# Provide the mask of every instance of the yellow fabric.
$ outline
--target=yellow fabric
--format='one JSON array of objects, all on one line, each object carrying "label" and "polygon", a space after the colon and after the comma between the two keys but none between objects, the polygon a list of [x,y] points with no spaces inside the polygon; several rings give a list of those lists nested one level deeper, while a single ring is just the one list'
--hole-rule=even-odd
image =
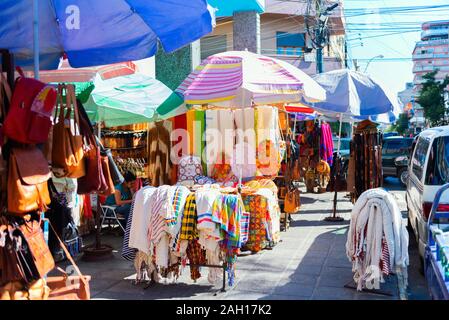
[{"label": "yellow fabric", "polygon": [[186,115],[187,126],[188,136],[189,136],[188,153],[189,155],[193,155],[194,151],[193,144],[194,146],[194,134],[195,134],[194,130],[195,110],[189,110]]}]

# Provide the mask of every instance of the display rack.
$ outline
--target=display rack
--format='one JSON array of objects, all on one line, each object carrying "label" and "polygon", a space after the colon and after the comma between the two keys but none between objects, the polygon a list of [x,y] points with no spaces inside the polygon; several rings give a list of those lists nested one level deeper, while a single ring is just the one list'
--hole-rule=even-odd
[{"label": "display rack", "polygon": [[103,144],[112,151],[112,154],[116,161],[118,167],[122,174],[129,170],[135,174],[137,178],[142,178],[144,179],[148,177],[148,129],[149,127],[147,123],[142,123],[125,126],[109,127],[102,129],[101,135]]}]

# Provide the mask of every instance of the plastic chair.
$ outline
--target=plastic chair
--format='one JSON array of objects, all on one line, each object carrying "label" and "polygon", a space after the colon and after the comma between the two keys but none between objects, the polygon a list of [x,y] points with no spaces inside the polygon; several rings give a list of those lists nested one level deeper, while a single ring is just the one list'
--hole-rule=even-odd
[{"label": "plastic chair", "polygon": [[102,218],[100,228],[100,232],[104,225],[106,221],[107,223],[109,228],[111,228],[111,222],[114,222],[119,225],[119,226],[125,233],[125,230],[123,226],[120,222],[120,220],[124,221],[127,219],[123,218],[119,218],[117,215],[117,211],[116,213],[117,206],[107,205],[104,204],[107,198],[103,196],[99,196],[100,205]]}]

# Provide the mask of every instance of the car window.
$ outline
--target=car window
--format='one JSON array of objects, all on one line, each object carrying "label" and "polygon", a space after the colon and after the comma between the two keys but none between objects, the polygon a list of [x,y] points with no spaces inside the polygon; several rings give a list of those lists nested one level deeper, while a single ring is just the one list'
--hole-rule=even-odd
[{"label": "car window", "polygon": [[445,183],[449,182],[449,137],[439,137],[434,140],[431,151],[430,150],[429,158],[426,175],[426,184],[431,185],[441,185]]},{"label": "car window", "polygon": [[408,153],[408,152],[410,145],[406,139],[400,139],[396,140],[392,140],[385,142],[383,149],[383,154],[404,154]]},{"label": "car window", "polygon": [[421,180],[423,176],[423,170],[425,163],[427,154],[430,144],[430,143],[427,139],[420,137],[418,140],[415,152],[412,161],[412,168],[413,172],[419,180]]}]

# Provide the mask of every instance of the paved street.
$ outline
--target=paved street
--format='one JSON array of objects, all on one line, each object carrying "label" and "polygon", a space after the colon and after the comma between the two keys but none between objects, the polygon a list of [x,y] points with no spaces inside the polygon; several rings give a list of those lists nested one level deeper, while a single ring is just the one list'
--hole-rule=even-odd
[{"label": "paved street", "polygon": [[[237,263],[237,277],[235,285],[224,293],[218,293],[220,284],[214,287],[207,282],[207,268],[202,269],[203,277],[195,283],[190,279],[190,270],[186,268],[177,283],[161,283],[144,290],[144,285],[134,286],[130,280],[135,278],[133,264],[120,258],[121,243],[122,237],[111,235],[103,236],[104,242],[112,245],[118,249],[113,260],[99,262],[79,262],[81,271],[92,276],[91,286],[92,298],[97,299],[261,299],[301,300],[317,299],[332,300],[336,299],[363,300],[399,299],[396,277],[390,277],[385,284],[381,284],[381,289],[390,296],[357,291],[353,289],[343,287],[347,284],[353,284],[351,266],[345,254],[345,245],[351,209],[352,205],[342,192],[338,197],[338,211],[345,221],[338,223],[326,222],[322,220],[332,212],[332,193],[308,194],[304,192],[301,197],[302,205],[300,213],[293,216],[294,220],[287,232],[282,232],[282,241],[272,250],[265,250],[256,254],[239,256]],[[408,299],[428,299],[427,290],[423,276],[417,270],[419,261],[414,240],[411,237]],[[402,210],[405,210],[404,192],[395,179],[389,180],[385,187],[393,192]]]}]

